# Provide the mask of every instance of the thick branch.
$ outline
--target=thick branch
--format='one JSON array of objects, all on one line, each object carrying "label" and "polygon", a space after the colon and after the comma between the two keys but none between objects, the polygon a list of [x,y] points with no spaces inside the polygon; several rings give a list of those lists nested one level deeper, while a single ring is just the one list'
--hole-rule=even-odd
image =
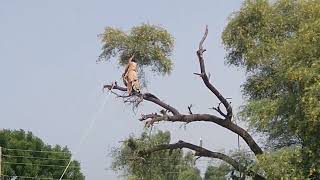
[{"label": "thick branch", "polygon": [[197,55],[199,60],[200,68],[201,72],[200,75],[204,83],[209,90],[220,100],[225,107],[227,111],[226,119],[229,120],[231,120],[232,116],[232,108],[230,104],[227,100],[227,99],[223,97],[219,91],[211,84],[205,70],[205,66],[203,56],[203,52],[207,51],[204,49],[203,48],[203,44],[207,36],[208,32],[208,27],[206,26],[205,34],[204,35],[199,44],[199,48],[197,52]]},{"label": "thick branch", "polygon": [[108,90],[116,89],[122,91],[127,91],[127,88],[119,86],[118,85],[116,82],[110,85],[105,85],[104,84],[103,89],[110,89]]},{"label": "thick branch", "polygon": [[[169,111],[174,115],[176,115],[180,114],[178,110],[168,104],[165,103],[158,98],[154,95],[150,93],[145,93],[143,94],[142,95],[143,99],[154,103],[164,108]],[[117,83],[115,83],[111,85],[104,85],[103,88],[106,89],[110,89],[108,90],[114,89],[122,91],[127,91],[127,88],[123,87],[117,85]]]},{"label": "thick branch", "polygon": [[151,117],[147,118],[149,119],[143,118],[145,119],[140,119],[141,121],[148,120],[150,120],[146,122],[146,124],[151,125],[156,122],[164,121],[177,122],[184,122],[188,123],[193,122],[201,122],[199,121],[207,122],[211,122],[219,125],[237,134],[243,138],[250,148],[254,153],[256,155],[262,154],[263,152],[262,150],[250,135],[247,131],[235,124],[230,121],[227,121],[214,115],[206,114],[193,114],[189,115],[179,114],[178,115],[170,116],[157,116],[153,118]]},{"label": "thick branch", "polygon": [[[196,156],[206,157],[219,159],[224,161],[231,165],[232,166],[238,171],[244,171],[247,169],[235,160],[228,156],[222,153],[217,152],[213,152],[202,147],[189,143],[180,140],[176,143],[172,144],[164,144],[156,146],[150,149],[144,150],[139,152],[140,155],[148,155],[158,151],[165,150],[170,150],[186,148],[190,149],[194,151]],[[251,176],[255,179],[260,180],[265,179],[265,178],[254,172],[250,170],[249,170],[245,172],[247,175]]]},{"label": "thick branch", "polygon": [[150,93],[144,93],[143,96],[144,99],[148,101],[152,102],[166,109],[172,113],[173,115],[177,115],[180,114],[178,110],[168,104],[165,103],[152,94]]}]

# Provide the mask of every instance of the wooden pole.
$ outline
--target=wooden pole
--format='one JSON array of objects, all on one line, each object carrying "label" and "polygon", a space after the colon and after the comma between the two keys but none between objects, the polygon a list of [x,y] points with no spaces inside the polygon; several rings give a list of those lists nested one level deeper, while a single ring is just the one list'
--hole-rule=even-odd
[{"label": "wooden pole", "polygon": [[2,149],[0,146],[0,180],[2,180]]}]

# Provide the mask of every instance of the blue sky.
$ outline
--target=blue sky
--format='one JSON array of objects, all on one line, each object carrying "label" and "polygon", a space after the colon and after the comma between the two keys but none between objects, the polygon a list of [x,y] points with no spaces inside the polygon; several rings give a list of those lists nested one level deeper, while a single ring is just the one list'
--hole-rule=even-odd
[{"label": "blue sky", "polygon": [[[89,1],[79,0],[31,0],[27,1],[9,0],[1,0],[0,5],[0,78],[1,85],[0,98],[0,110],[1,128],[20,129],[28,130],[33,132],[47,143],[65,145],[70,148],[80,162],[87,179],[118,179],[117,174],[109,170],[111,160],[108,154],[111,148],[120,145],[120,141],[132,134],[141,134],[144,125],[137,120],[142,112],[148,113],[161,110],[147,101],[135,115],[129,107],[124,105],[120,100],[110,96],[100,114],[95,113],[106,99],[101,90],[102,84],[120,80],[122,70],[115,62],[96,64],[97,57],[101,51],[101,44],[97,35],[103,32],[106,26],[116,27],[127,31],[133,26],[143,23],[149,23],[163,26],[175,37],[176,45],[172,58],[175,65],[174,71],[170,76],[160,77],[149,74],[149,87],[144,91],[150,91],[183,112],[187,112],[187,105],[194,104],[194,112],[211,112],[208,108],[218,104],[217,99],[211,95],[202,83],[201,79],[192,73],[200,71],[195,53],[206,24],[209,26],[209,35],[205,45],[207,51],[205,55],[207,71],[211,73],[211,82],[227,97],[231,97],[235,109],[243,102],[240,90],[240,86],[244,79],[244,73],[234,68],[226,66],[224,62],[225,52],[221,42],[221,34],[231,13],[239,9],[243,1],[229,0],[171,1],[167,0],[159,1],[147,0],[125,1],[93,0]],[[181,124],[175,123],[161,123],[156,129],[171,130],[174,142],[180,139],[191,142],[197,143],[200,137],[204,140],[204,146],[213,150],[232,149],[237,148],[237,136],[215,125],[204,123],[189,124],[186,129],[180,128]],[[82,145],[78,147],[81,137],[89,125],[93,115],[97,120]]]}]

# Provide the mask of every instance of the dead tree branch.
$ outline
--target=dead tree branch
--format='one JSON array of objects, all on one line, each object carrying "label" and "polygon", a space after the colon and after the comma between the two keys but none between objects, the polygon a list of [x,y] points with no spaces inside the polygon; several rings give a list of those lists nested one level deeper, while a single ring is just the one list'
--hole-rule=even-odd
[{"label": "dead tree branch", "polygon": [[221,103],[222,102],[220,102],[217,107],[213,107],[208,109],[212,109],[216,111],[222,116],[226,118],[227,118],[227,115],[222,111],[220,107]]},{"label": "dead tree branch", "polygon": [[209,82],[209,79],[206,73],[204,61],[203,54],[203,53],[207,50],[203,49],[203,44],[208,34],[208,26],[206,26],[206,29],[204,35],[201,40],[199,44],[199,48],[197,52],[197,54],[199,61],[201,73],[198,73],[202,79],[207,88],[220,100],[226,109],[227,111],[226,119],[230,121],[231,121],[232,117],[232,108],[227,99],[223,97],[219,91]]},{"label": "dead tree branch", "polygon": [[237,134],[241,137],[242,137],[249,147],[254,153],[256,155],[262,154],[263,152],[262,150],[247,131],[235,124],[230,121],[226,121],[226,120],[211,114],[193,114],[189,115],[179,114],[178,115],[168,116],[161,116],[157,115],[156,117],[141,118],[140,120],[142,121],[146,121],[146,124],[150,125],[156,122],[164,121],[175,122],[182,122],[186,123],[197,122],[209,122],[214,123],[223,127]]},{"label": "dead tree branch", "polygon": [[195,155],[201,157],[206,157],[219,159],[225,161],[238,171],[245,171],[244,173],[252,177],[257,180],[264,180],[265,178],[258,174],[250,170],[246,170],[246,168],[232,158],[224,154],[219,152],[215,152],[211,151],[199,146],[198,146],[181,140],[176,143],[172,144],[165,144],[159,145],[149,149],[143,150],[138,153],[141,156],[143,156],[151,154],[158,151],[166,150],[170,150],[186,148],[195,151]]},{"label": "dead tree branch", "polygon": [[193,114],[192,109],[192,105],[191,103],[188,107],[189,114]]},{"label": "dead tree branch", "polygon": [[[158,98],[154,95],[150,93],[143,93],[145,94],[141,94],[143,99],[147,101],[148,101],[152,102],[164,108],[169,111],[174,115],[176,115],[180,114],[178,110],[168,104],[165,103]],[[116,83],[109,85],[105,85],[104,84],[103,89],[107,89],[111,90],[114,89],[122,91],[127,91],[127,88],[122,87],[120,86]],[[134,96],[138,96],[136,95],[131,95]],[[140,95],[139,93],[138,95]]]}]

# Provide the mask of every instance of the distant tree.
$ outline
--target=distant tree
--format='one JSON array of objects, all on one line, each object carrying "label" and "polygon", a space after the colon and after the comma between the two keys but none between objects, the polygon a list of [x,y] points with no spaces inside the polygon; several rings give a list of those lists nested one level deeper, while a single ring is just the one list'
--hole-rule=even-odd
[{"label": "distant tree", "polygon": [[[71,156],[71,153],[66,146],[62,148],[58,145],[52,146],[46,144],[39,138],[33,135],[32,132],[26,132],[23,130],[0,130],[0,145],[2,148],[2,161],[3,169],[2,174],[6,177],[23,176],[27,177],[48,178],[59,179]],[[80,170],[80,162],[73,160],[70,167],[64,177],[64,179],[79,180],[84,180],[85,178]]]},{"label": "distant tree", "polygon": [[201,179],[199,172],[196,168],[194,164],[194,156],[190,153],[185,153],[181,150],[169,150],[160,152],[155,154],[151,154],[148,156],[141,157],[140,152],[156,145],[163,144],[169,144],[170,140],[170,133],[166,132],[158,131],[158,132],[149,136],[145,131],[141,136],[137,138],[131,136],[127,139],[123,141],[121,147],[114,149],[111,154],[113,158],[112,169],[118,172],[121,172],[123,176],[127,177],[129,179],[138,179],[167,180],[175,180],[179,179],[188,180],[197,180]]}]

